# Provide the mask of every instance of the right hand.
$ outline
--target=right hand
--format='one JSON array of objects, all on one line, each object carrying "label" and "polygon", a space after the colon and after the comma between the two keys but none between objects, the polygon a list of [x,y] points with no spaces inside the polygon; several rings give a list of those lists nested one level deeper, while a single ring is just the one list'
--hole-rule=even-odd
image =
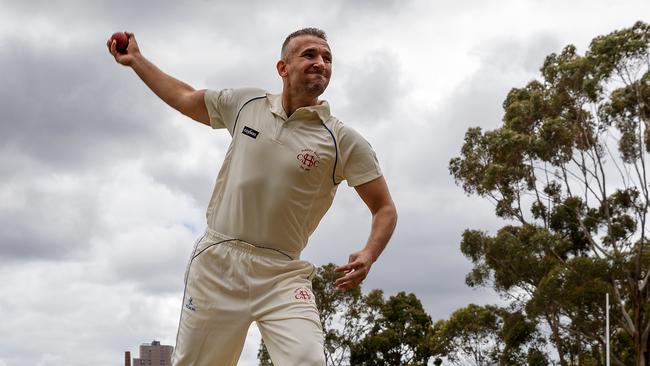
[{"label": "right hand", "polygon": [[135,57],[140,56],[140,51],[136,40],[134,34],[129,32],[125,32],[129,39],[129,42],[127,48],[127,53],[123,54],[116,51],[116,41],[109,38],[107,41],[107,46],[109,51],[116,61],[117,62],[125,66],[131,66],[134,61]]}]

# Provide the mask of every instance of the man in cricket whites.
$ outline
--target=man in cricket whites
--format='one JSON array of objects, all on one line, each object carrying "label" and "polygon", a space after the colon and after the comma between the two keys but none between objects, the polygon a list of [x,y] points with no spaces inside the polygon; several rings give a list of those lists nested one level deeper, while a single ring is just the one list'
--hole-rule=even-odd
[{"label": "man in cricket whites", "polygon": [[372,147],[361,135],[331,115],[328,102],[318,99],[328,85],[332,71],[332,54],[324,31],[314,28],[304,28],[289,35],[282,46],[281,57],[276,66],[283,86],[281,95],[254,88],[211,90],[198,90],[164,73],[142,55],[133,33],[127,33],[129,43],[125,53],[118,53],[115,41],[108,40],[107,46],[117,62],[131,68],[154,93],[174,109],[191,118],[215,129],[227,129],[232,139],[219,173],[207,211],[207,229],[195,244],[186,272],[183,304],[173,360],[176,366],[236,365],[243,347],[248,328],[255,320],[274,365],[325,365],[322,328],[311,287],[315,266],[299,258],[310,236],[331,204],[338,186],[344,180],[355,190],[373,215],[368,241],[335,270],[344,274],[334,283],[341,290],[353,289],[363,281],[387,244],[395,228],[397,217],[396,210]]}]

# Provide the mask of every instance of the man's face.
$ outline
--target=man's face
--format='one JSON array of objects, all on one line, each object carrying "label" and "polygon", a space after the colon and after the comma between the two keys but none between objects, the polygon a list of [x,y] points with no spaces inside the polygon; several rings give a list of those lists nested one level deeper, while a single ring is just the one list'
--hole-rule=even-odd
[{"label": "man's face", "polygon": [[329,46],[326,41],[318,37],[309,35],[303,35],[291,39],[289,45],[287,58],[282,66],[279,67],[280,74],[286,79],[291,92],[316,97],[323,93],[328,85],[331,76],[332,68],[332,56]]}]

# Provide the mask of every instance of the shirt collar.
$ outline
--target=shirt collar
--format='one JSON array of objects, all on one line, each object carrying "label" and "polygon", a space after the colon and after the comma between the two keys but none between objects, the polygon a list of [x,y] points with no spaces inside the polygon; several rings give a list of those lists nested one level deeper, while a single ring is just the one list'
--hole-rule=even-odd
[{"label": "shirt collar", "polygon": [[[331,115],[330,112],[330,108],[328,102],[324,100],[320,100],[320,104],[313,106],[302,107],[295,111],[294,114],[297,113],[315,114],[318,118],[323,123],[329,119]],[[285,120],[289,119],[282,105],[282,101],[281,94],[275,94],[267,93],[267,97],[270,103],[271,107],[270,109],[272,113]]]}]

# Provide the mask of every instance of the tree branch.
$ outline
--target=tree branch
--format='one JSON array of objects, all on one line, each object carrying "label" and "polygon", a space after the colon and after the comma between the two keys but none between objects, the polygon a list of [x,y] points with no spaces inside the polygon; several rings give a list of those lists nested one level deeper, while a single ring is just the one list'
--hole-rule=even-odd
[{"label": "tree branch", "polygon": [[619,318],[625,321],[621,325],[628,331],[628,334],[632,335],[636,332],[636,328],[632,320],[625,310],[625,305],[623,301],[619,291],[615,283],[612,283],[614,291],[615,296],[619,306],[617,307],[621,310],[622,318]]}]

